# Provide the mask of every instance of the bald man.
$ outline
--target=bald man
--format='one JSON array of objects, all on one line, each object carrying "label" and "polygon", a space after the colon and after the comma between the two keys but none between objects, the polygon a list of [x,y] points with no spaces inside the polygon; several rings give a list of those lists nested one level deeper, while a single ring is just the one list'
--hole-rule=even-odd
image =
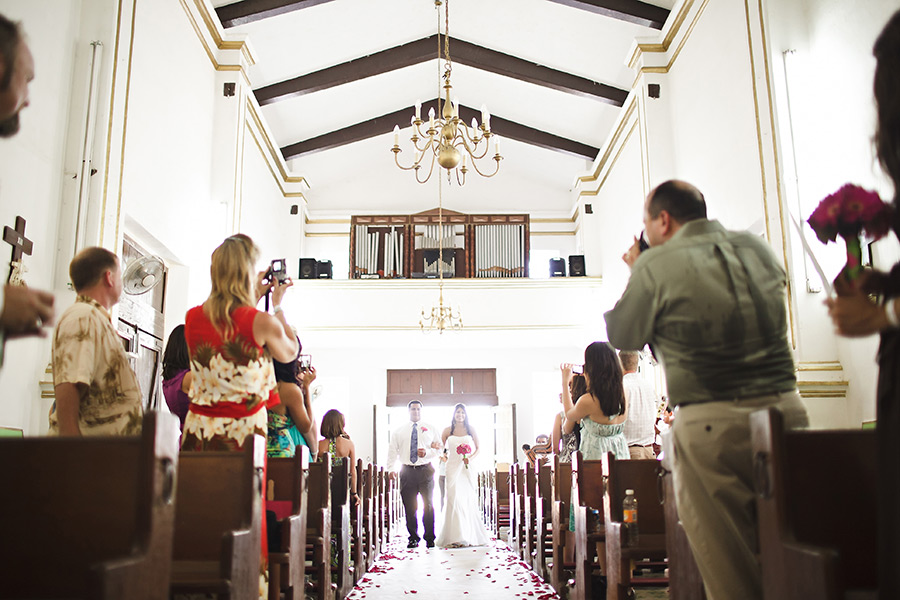
[{"label": "bald man", "polygon": [[673,471],[677,505],[710,600],[762,599],[761,569],[756,557],[758,547],[750,438],[749,414],[761,408],[774,407],[782,411],[789,427],[806,427],[808,417],[797,392],[792,352],[788,341],[785,297],[786,275],[767,242],[755,234],[726,230],[719,222],[707,219],[705,198],[696,187],[682,181],[667,181],[652,191],[644,205],[644,228],[650,248],[642,253],[630,251],[623,257],[633,270],[622,299],[605,316],[610,344],[625,350],[638,350],[650,343],[665,369],[670,402],[678,405],[673,430],[675,449]]}]

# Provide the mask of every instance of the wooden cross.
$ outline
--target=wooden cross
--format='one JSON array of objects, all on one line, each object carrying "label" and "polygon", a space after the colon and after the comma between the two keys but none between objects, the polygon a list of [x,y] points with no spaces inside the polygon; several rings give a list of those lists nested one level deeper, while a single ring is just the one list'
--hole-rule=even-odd
[{"label": "wooden cross", "polygon": [[[33,242],[24,236],[26,220],[20,216],[16,217],[15,229],[8,226],[4,226],[3,240],[13,246],[12,251],[12,262],[20,262],[23,254],[32,255]],[[14,269],[12,269],[8,279],[12,277]]]}]

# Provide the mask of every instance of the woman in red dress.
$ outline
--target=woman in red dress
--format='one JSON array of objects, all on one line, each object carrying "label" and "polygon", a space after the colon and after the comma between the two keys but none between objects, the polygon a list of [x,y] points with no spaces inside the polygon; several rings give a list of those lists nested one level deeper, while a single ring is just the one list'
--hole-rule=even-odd
[{"label": "woman in red dress", "polygon": [[[267,407],[278,403],[272,357],[284,363],[293,360],[298,352],[298,341],[281,308],[281,300],[292,281],[263,283],[265,272],[254,272],[260,252],[248,235],[238,234],[226,239],[212,254],[211,270],[212,290],[203,305],[191,309],[186,313],[185,334],[189,352],[192,380],[189,394],[191,401],[182,436],[182,449],[197,451],[239,451],[248,437],[257,434],[265,438],[267,431]],[[259,311],[254,306],[271,289],[274,315]],[[266,537],[263,531],[263,575],[266,567]]]}]

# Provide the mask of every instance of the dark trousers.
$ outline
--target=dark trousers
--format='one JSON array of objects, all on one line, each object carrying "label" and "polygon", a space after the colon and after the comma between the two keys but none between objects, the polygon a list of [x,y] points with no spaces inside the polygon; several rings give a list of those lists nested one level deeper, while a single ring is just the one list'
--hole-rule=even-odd
[{"label": "dark trousers", "polygon": [[423,522],[425,542],[434,542],[435,537],[434,524],[434,509],[432,501],[434,482],[434,468],[430,465],[415,467],[404,465],[400,472],[400,492],[406,515],[406,522],[410,541],[416,541],[420,539],[418,533],[418,525],[416,516],[417,506],[417,496],[421,494],[424,503]]}]

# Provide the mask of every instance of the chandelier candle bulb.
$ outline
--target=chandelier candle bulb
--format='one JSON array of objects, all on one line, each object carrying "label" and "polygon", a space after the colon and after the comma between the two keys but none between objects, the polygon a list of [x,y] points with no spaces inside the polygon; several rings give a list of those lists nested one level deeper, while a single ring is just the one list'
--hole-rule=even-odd
[{"label": "chandelier candle bulb", "polygon": [[394,145],[395,147],[399,146],[399,126],[395,125],[393,129],[394,137]]},{"label": "chandelier candle bulb", "polygon": [[417,99],[415,105],[415,120],[421,120],[421,100]]},{"label": "chandelier candle bulb", "polygon": [[432,129],[434,128],[434,123],[435,111],[433,107],[429,110],[429,128]]}]

